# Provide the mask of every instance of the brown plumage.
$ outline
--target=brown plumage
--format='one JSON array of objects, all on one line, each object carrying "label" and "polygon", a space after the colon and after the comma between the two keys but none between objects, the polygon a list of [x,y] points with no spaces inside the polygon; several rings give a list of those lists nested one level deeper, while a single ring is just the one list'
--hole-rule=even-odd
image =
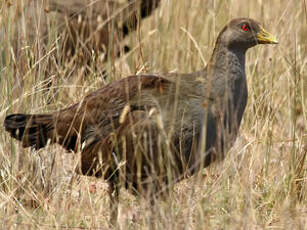
[{"label": "brown plumage", "polygon": [[222,159],[224,155],[236,138],[247,100],[247,89],[245,73],[245,54],[248,49],[258,44],[270,44],[277,43],[274,37],[264,30],[258,22],[247,18],[233,19],[226,25],[219,35],[211,58],[206,68],[200,71],[188,74],[142,75],[128,77],[110,84],[87,96],[79,103],[54,113],[46,115],[33,115],[15,114],[7,116],[4,123],[5,128],[12,136],[22,142],[23,147],[33,147],[37,149],[44,147],[49,140],[53,143],[58,143],[68,150],[81,151],[81,162],[77,172],[86,175],[102,177],[108,180],[112,188],[122,182],[129,188],[137,192],[155,194],[163,185],[177,181],[187,174],[193,174],[203,167],[207,166],[216,159]]},{"label": "brown plumage", "polygon": [[104,52],[104,57],[111,55],[115,57],[122,51],[129,49],[121,43],[122,39],[132,31],[136,30],[140,20],[148,16],[158,7],[160,0],[129,0],[119,2],[115,0],[53,0],[41,1],[29,0],[25,7],[24,14],[26,25],[21,23],[16,35],[15,48],[17,55],[20,49],[26,45],[38,44],[40,48],[48,44],[48,39],[54,37],[54,32],[49,31],[50,25],[55,25],[57,33],[60,39],[57,44],[60,44],[59,48],[63,50],[62,58],[66,61],[72,57],[79,62],[87,62],[93,58],[93,50],[95,50],[95,54],[100,55]]}]

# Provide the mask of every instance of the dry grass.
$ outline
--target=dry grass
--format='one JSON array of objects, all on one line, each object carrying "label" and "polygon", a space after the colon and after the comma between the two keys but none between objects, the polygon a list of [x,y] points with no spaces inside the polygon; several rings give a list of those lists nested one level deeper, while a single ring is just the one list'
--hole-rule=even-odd
[{"label": "dry grass", "polygon": [[[138,72],[167,72],[171,71],[188,72],[202,68],[211,54],[217,34],[228,20],[234,17],[248,16],[263,22],[265,28],[277,36],[280,42],[279,46],[259,46],[248,51],[246,68],[249,86],[249,99],[247,108],[237,141],[224,161],[213,165],[195,176],[177,184],[169,200],[160,202],[159,208],[150,211],[143,199],[131,195],[123,190],[120,202],[119,229],[147,229],[149,216],[155,213],[154,221],[157,229],[307,229],[307,166],[306,162],[307,140],[307,1],[274,1],[246,1],[242,0],[222,1],[213,1],[195,0],[191,1],[164,1],[151,18],[145,20],[140,31],[129,37],[126,42],[135,48],[119,60],[110,60],[105,66],[109,79],[104,79],[99,71],[94,69],[85,77],[81,77],[77,74],[68,78],[64,77],[63,72],[69,72],[69,66],[59,64],[58,69],[48,76],[44,75],[48,59],[61,54],[56,52],[43,56],[30,48],[26,48],[29,61],[25,64],[26,74],[21,75],[12,52],[13,31],[16,26],[15,8],[6,1],[0,2],[0,53],[0,117],[1,123],[8,112],[46,112],[76,101],[85,95],[109,81],[115,80]],[[0,125],[0,229],[108,229],[109,203],[106,184],[101,180],[73,175],[72,170],[78,158],[55,145],[36,152],[23,148],[9,137]]]}]

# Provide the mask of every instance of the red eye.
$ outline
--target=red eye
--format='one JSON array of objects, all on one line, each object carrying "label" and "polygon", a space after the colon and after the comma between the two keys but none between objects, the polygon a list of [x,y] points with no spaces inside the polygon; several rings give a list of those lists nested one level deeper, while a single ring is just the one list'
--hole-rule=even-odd
[{"label": "red eye", "polygon": [[242,30],[247,31],[249,30],[249,26],[247,24],[243,24],[241,27]]}]

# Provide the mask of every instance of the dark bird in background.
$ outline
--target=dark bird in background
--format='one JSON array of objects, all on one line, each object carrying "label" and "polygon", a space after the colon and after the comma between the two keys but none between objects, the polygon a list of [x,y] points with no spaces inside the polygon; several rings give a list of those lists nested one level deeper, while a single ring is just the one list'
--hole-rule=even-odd
[{"label": "dark bird in background", "polygon": [[36,44],[40,47],[45,47],[48,43],[50,38],[54,37],[54,31],[50,30],[54,24],[56,32],[60,36],[59,47],[64,54],[63,57],[65,61],[69,60],[73,57],[79,62],[88,62],[93,56],[93,49],[99,56],[103,53],[106,61],[109,54],[115,57],[122,51],[128,51],[130,48],[121,43],[124,37],[138,28],[139,22],[144,18],[150,15],[159,6],[160,0],[126,0],[121,2],[114,0],[49,0],[45,1],[29,0],[24,10],[24,14],[25,24],[21,23],[20,27],[17,32],[14,46],[17,54],[22,51],[23,46]]},{"label": "dark bird in background", "polygon": [[219,34],[210,60],[205,68],[197,72],[186,74],[141,75],[128,77],[112,83],[88,95],[81,101],[71,106],[50,114],[13,114],[6,117],[4,123],[5,130],[14,138],[22,142],[23,147],[43,148],[48,143],[58,143],[68,150],[76,151],[81,150],[81,159],[77,172],[84,175],[101,177],[109,181],[111,190],[118,189],[118,185],[123,185],[135,192],[144,195],[157,195],[166,184],[172,184],[187,175],[192,174],[216,160],[222,159],[235,140],[238,132],[247,101],[248,96],[245,69],[245,54],[248,49],[259,44],[278,44],[277,40],[256,21],[248,18],[238,18],[230,21]]},{"label": "dark bird in background", "polygon": [[[112,53],[116,55],[120,52],[121,40],[128,34],[136,29],[140,20],[150,15],[154,9],[158,7],[160,0],[130,0],[120,3],[113,0],[68,0],[64,1],[60,0],[49,0],[49,5],[47,9],[51,11],[56,11],[60,17],[64,17],[69,18],[68,23],[68,29],[69,33],[66,33],[67,39],[65,45],[66,52],[75,52],[77,47],[86,52],[91,56],[92,54],[92,50],[104,52],[106,55],[111,52],[108,48],[115,47]],[[128,46],[123,47],[124,51],[130,50]],[[81,48],[86,46],[86,50]]]}]

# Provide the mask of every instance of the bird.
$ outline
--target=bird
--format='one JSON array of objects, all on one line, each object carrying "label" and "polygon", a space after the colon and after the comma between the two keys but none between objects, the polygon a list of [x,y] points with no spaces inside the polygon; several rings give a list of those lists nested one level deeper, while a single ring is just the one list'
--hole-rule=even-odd
[{"label": "bird", "polygon": [[188,175],[192,175],[216,161],[224,159],[225,155],[237,137],[243,114],[247,104],[248,94],[245,68],[246,50],[259,44],[278,44],[277,39],[263,28],[261,24],[252,18],[236,18],[229,21],[221,31],[217,37],[211,58],[205,67],[195,72],[187,73],[145,74],[129,76],[113,82],[87,95],[79,102],[63,109],[47,114],[12,114],[7,116],[4,121],[4,128],[14,138],[21,141],[23,148],[30,147],[40,149],[49,144],[59,143],[64,149],[80,153],[81,157],[76,172],[83,175],[99,177],[105,179],[110,185],[110,197],[115,203],[118,198],[118,188],[124,186],[134,193],[152,197]]},{"label": "bird", "polygon": [[26,45],[33,46],[34,43],[48,51],[48,43],[54,43],[54,34],[58,35],[56,43],[59,45],[58,48],[64,54],[60,57],[66,62],[74,60],[80,63],[87,63],[93,59],[93,54],[96,54],[102,61],[106,61],[110,55],[114,59],[123,52],[127,52],[131,48],[121,43],[125,37],[138,28],[139,22],[144,18],[149,16],[160,5],[160,0],[127,0],[123,1],[109,0],[69,0],[65,1],[55,0],[50,0],[45,2],[29,0],[23,9],[24,16],[27,20],[25,25],[22,16],[20,19],[13,44],[13,48],[16,54],[22,55],[22,48]]},{"label": "bird", "polygon": [[[47,7],[47,11],[52,12],[56,12],[59,18],[65,21],[65,18],[68,18],[68,27],[63,40],[66,40],[64,48],[67,54],[74,55],[79,47],[80,48],[79,52],[82,54],[88,54],[89,58],[92,56],[92,50],[103,52],[106,56],[111,53],[113,56],[117,56],[121,50],[121,40],[130,33],[137,29],[140,20],[148,16],[159,6],[160,0],[130,0],[123,2],[104,0],[70,0],[66,1],[54,0],[49,0]],[[124,51],[128,51],[131,49],[127,46],[123,46]]]}]

